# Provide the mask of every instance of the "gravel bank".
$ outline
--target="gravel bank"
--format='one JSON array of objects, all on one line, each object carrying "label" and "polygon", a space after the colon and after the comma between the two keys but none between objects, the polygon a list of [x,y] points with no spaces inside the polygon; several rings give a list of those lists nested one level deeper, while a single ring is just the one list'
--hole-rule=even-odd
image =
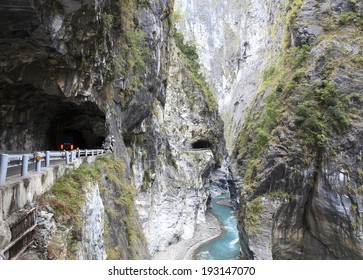
[{"label": "gravel bank", "polygon": [[194,251],[202,244],[208,241],[217,237],[222,233],[221,226],[218,220],[212,213],[208,212],[206,215],[206,223],[201,224],[197,225],[193,238],[188,240],[182,240],[181,242],[174,244],[170,246],[164,250],[156,253],[153,259],[158,260],[192,260]]}]

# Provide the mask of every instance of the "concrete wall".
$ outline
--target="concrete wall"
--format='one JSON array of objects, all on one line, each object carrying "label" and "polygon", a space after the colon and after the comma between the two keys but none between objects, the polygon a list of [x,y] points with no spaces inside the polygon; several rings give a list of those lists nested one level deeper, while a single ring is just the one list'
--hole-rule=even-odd
[{"label": "concrete wall", "polygon": [[52,166],[48,168],[43,168],[40,172],[30,171],[27,177],[23,177],[17,176],[13,178],[7,179],[7,184],[0,187],[0,250],[5,248],[10,241],[9,231],[8,227],[7,220],[11,215],[15,214],[26,206],[31,206],[35,204],[38,197],[50,189],[56,180],[70,171],[78,168],[83,162],[91,163],[95,161],[96,156],[91,156],[86,158],[78,158],[72,163],[68,165],[64,164]]}]

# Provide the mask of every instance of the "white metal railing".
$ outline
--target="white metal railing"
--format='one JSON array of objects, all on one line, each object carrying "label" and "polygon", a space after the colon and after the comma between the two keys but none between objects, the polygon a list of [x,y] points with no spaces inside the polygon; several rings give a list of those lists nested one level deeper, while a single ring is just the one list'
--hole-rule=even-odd
[{"label": "white metal railing", "polygon": [[51,161],[58,160],[64,160],[66,164],[72,163],[77,158],[90,156],[94,156],[103,155],[106,151],[103,149],[88,149],[84,150],[76,149],[78,150],[66,151],[54,151],[36,152],[33,154],[0,154],[0,186],[5,184],[9,168],[17,166],[21,166],[21,171],[20,175],[25,177],[28,175],[29,167],[30,163],[35,163],[35,171],[40,171],[42,167],[42,162],[45,161],[45,167],[50,167]]}]

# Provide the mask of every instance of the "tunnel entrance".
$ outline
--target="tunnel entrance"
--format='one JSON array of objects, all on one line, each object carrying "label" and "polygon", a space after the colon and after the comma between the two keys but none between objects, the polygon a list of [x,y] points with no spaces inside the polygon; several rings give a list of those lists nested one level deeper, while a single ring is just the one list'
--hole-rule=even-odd
[{"label": "tunnel entrance", "polygon": [[105,115],[95,102],[84,102],[79,105],[68,100],[63,96],[52,96],[40,91],[30,85],[21,84],[13,86],[0,83],[0,151],[7,152],[17,152],[21,151],[28,152],[50,150],[60,150],[60,145],[68,139],[72,140],[73,148],[89,149],[94,148],[101,147],[106,135]]},{"label": "tunnel entrance", "polygon": [[97,108],[95,104],[89,102],[81,105],[76,105],[70,106],[66,109],[62,110],[55,116],[51,122],[49,134],[50,149],[59,150],[79,149],[101,148],[106,135],[105,124],[105,115]]},{"label": "tunnel entrance", "polygon": [[212,143],[207,140],[197,140],[196,142],[192,143],[192,149],[208,149],[212,148]]}]

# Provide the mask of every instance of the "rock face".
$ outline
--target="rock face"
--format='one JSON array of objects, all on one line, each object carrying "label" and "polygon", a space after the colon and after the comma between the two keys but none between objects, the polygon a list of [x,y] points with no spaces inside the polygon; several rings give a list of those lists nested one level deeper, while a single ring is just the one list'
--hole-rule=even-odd
[{"label": "rock face", "polygon": [[362,39],[362,4],[358,1],[331,0],[327,1],[232,1],[192,1],[176,0],[175,9],[181,17],[177,25],[187,38],[197,43],[206,74],[218,92],[219,101],[225,124],[225,136],[231,159],[231,167],[234,176],[240,184],[240,222],[239,226],[242,257],[252,259],[362,259],[362,115],[361,104],[362,80],[361,53]]},{"label": "rock face", "polygon": [[100,190],[98,184],[87,184],[86,189],[85,197],[85,201],[82,212],[85,218],[82,235],[82,239],[83,259],[88,260],[99,260],[106,259],[106,253],[104,241],[104,213],[105,211],[102,199],[100,194]]},{"label": "rock face", "polygon": [[[226,127],[225,136],[232,163],[227,166],[223,126],[196,65],[172,39],[172,0],[124,1],[79,0],[43,1],[17,0],[0,3],[0,151],[12,152],[59,149],[65,138],[71,138],[75,146],[82,148],[100,147],[106,138],[115,140],[112,150],[118,159],[106,157],[82,174],[73,174],[72,181],[84,183],[84,203],[76,205],[88,216],[83,222],[73,226],[78,217],[72,211],[60,216],[52,216],[59,205],[51,204],[54,193],[40,211],[38,243],[47,249],[36,254],[42,258],[112,259],[148,258],[168,246],[193,236],[196,224],[204,220],[210,194],[216,189],[229,187],[234,198],[234,207],[239,208],[239,230],[243,259],[363,259],[362,189],[363,177],[362,93],[363,89],[362,50],[362,3],[354,0],[300,1],[274,0],[244,1],[230,0],[176,1],[177,28],[198,45],[204,72],[217,92]],[[0,226],[0,246],[4,247],[11,238],[2,220]],[[229,175],[229,169],[233,170],[234,180]]]},{"label": "rock face", "polygon": [[[38,1],[34,5],[29,1],[5,1],[0,10],[3,25],[1,37],[1,94],[1,150],[12,151],[24,150],[29,151],[44,149],[58,149],[63,137],[68,132],[73,131],[74,140],[78,146],[99,146],[106,134],[105,119],[105,112],[100,109],[102,101],[99,95],[106,80],[106,61],[111,48],[107,48],[103,33],[102,22],[96,18],[102,15],[100,10],[95,10],[94,5],[99,5],[98,1],[89,1],[83,6],[80,1],[63,1],[63,4],[50,1]],[[85,26],[92,27],[92,32],[82,33]],[[89,49],[91,44],[95,50]],[[97,98],[100,102],[95,102]]]},{"label": "rock face", "polygon": [[66,227],[54,218],[53,209],[42,206],[39,210],[37,219],[36,244],[33,249],[27,251],[22,258],[29,259],[33,259],[34,254],[38,259],[65,259],[74,258],[82,260],[103,260],[107,257],[104,239],[105,221],[104,222],[105,209],[100,194],[99,185],[94,183],[87,183],[85,187],[85,199],[83,205],[81,214],[84,218],[80,233],[75,238],[68,238],[73,235],[71,226]]},{"label": "rock face", "polygon": [[[115,1],[111,3],[97,0],[77,1],[37,1],[34,5],[28,0],[14,2],[8,1],[0,9],[2,17],[1,52],[1,125],[1,150],[9,151],[13,150],[58,149],[63,137],[71,135],[77,147],[99,147],[107,135],[112,134],[117,138],[119,154],[123,151],[120,131],[130,130],[149,114],[154,99],[165,100],[165,84],[161,82],[166,78],[168,59],[167,50],[168,46],[169,16],[172,6],[170,1],[150,1],[140,4],[136,1]],[[21,16],[23,24],[17,24]],[[133,114],[136,109],[140,114]]]},{"label": "rock face", "polygon": [[363,259],[362,218],[362,120],[362,65],[356,61],[362,59],[362,53],[358,46],[362,46],[362,3],[352,1],[326,1],[322,3],[315,1],[304,1],[301,5],[294,2],[283,16],[289,24],[285,28],[287,41],[282,46],[282,58],[265,71],[262,95],[251,105],[251,112],[241,133],[233,154],[238,171],[243,177],[241,196],[240,235],[244,258],[267,259]]},{"label": "rock face", "polygon": [[282,35],[283,25],[279,26],[273,37],[269,32],[269,28],[276,22],[280,8],[284,6],[287,1],[266,0],[256,1],[250,0],[246,1],[232,0],[221,1],[209,0],[197,1],[175,0],[175,9],[181,18],[176,26],[185,34],[187,39],[197,43],[202,64],[205,68],[206,75],[217,92],[222,117],[225,124],[225,137],[228,150],[232,151],[238,134],[244,122],[248,107],[255,98],[262,76],[262,72],[266,65],[269,52],[278,50]]},{"label": "rock face", "polygon": [[[80,1],[74,0],[56,1],[4,1],[0,6],[1,21],[0,48],[1,52],[0,59],[1,66],[0,75],[0,150],[10,152],[58,149],[64,138],[71,137],[75,146],[82,148],[100,147],[107,136],[112,135],[116,138],[115,147],[117,155],[125,161],[125,172],[118,175],[131,184],[130,158],[125,147],[125,136],[139,123],[150,114],[154,100],[165,103],[166,76],[168,68],[168,45],[170,22],[169,17],[173,2],[167,0],[163,1],[102,1],[94,0]],[[127,245],[118,239],[115,246],[125,251],[118,258],[131,258]],[[110,233],[121,236],[125,229],[118,223],[118,229]],[[147,253],[139,255],[144,258],[148,257],[147,248],[138,248]]]},{"label": "rock face", "polygon": [[[205,211],[207,207],[207,199],[211,192],[210,177],[213,173],[222,163],[225,153],[223,134],[223,126],[215,107],[208,112],[204,93],[202,89],[193,79],[192,73],[188,69],[180,51],[173,43],[171,49],[171,59],[166,96],[165,110],[159,106],[154,107],[152,120],[141,124],[140,130],[144,130],[145,138],[149,137],[146,132],[149,125],[154,129],[148,129],[159,135],[157,142],[146,142],[138,148],[132,148],[136,152],[134,168],[135,180],[141,191],[137,198],[139,212],[152,254],[170,245],[193,237],[195,226],[199,223],[205,221]],[[157,154],[154,160],[149,158],[151,148]],[[147,143],[154,144],[150,148]],[[140,178],[140,174],[145,175]]]},{"label": "rock face", "polygon": [[[114,259],[150,258],[151,254],[182,239],[188,239],[193,235],[196,224],[205,219],[204,215],[210,190],[210,177],[216,169],[222,167],[218,174],[227,179],[225,142],[223,136],[223,125],[218,115],[217,108],[207,105],[204,89],[195,79],[171,42],[171,15],[174,1],[138,1],[134,0],[116,1],[86,0],[36,1],[6,1],[0,7],[0,65],[0,150],[8,152],[43,150],[58,150],[66,138],[71,138],[75,147],[86,148],[99,147],[110,139],[115,140],[112,150],[122,162],[119,169],[106,173],[104,164],[98,168],[91,185],[83,186],[85,202],[82,209],[86,217],[81,228],[73,226],[75,218],[71,215],[52,216],[57,206],[48,201],[40,214],[39,244],[48,248],[36,255],[41,258],[60,259],[64,258],[97,259],[109,258]],[[145,234],[141,234],[141,224]],[[28,258],[36,257],[31,253]]]}]

